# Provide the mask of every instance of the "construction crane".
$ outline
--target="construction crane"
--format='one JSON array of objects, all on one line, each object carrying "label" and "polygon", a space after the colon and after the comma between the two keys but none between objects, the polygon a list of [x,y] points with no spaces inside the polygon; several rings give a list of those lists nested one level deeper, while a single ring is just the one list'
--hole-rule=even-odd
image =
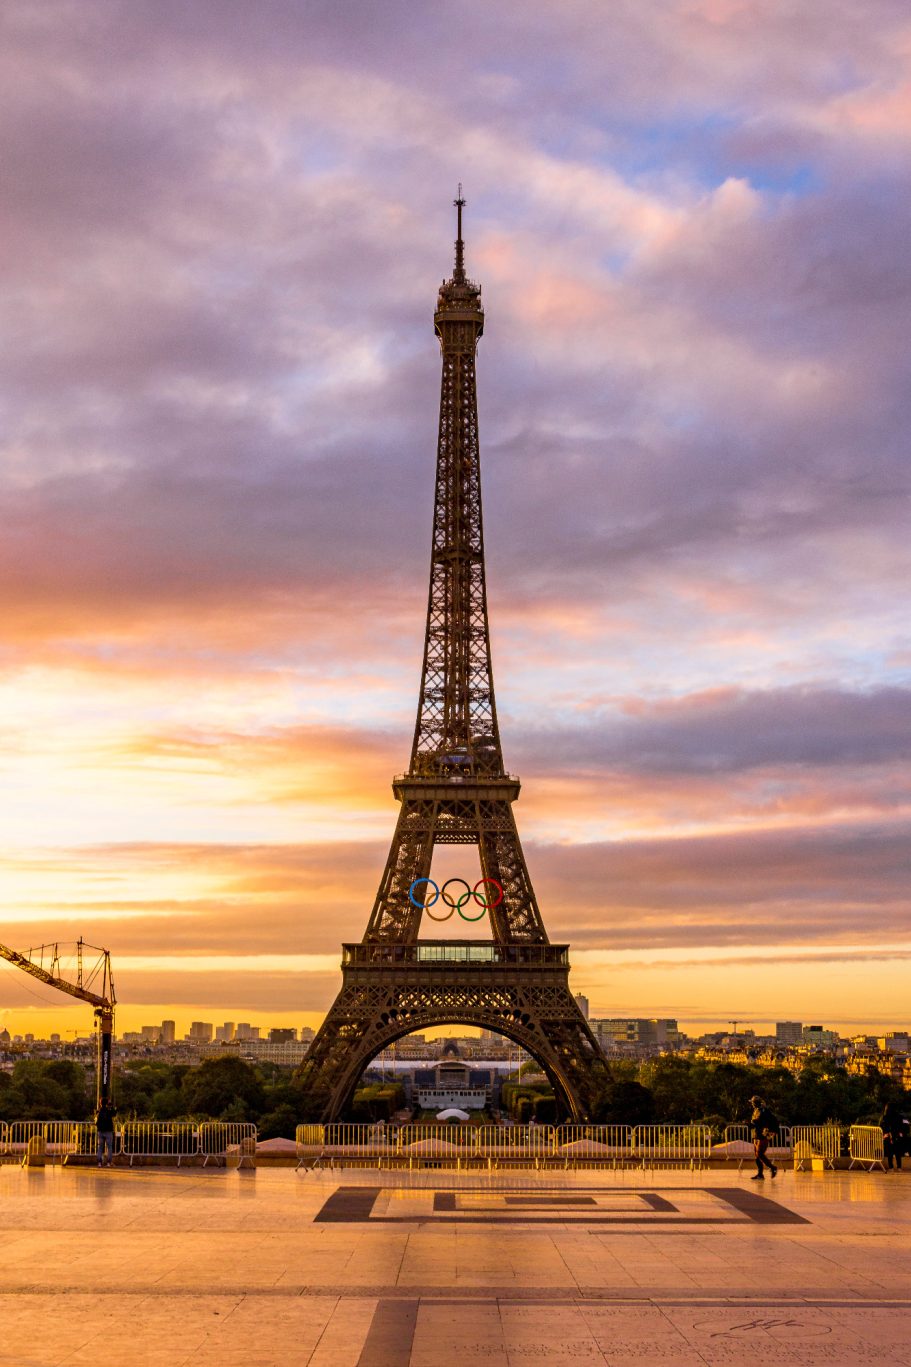
[{"label": "construction crane", "polygon": [[735,1019],[728,1022],[730,1024],[734,1027],[733,1034],[735,1035],[738,1033],[737,1028],[738,1024],[743,1025],[747,1025],[753,1022]]},{"label": "construction crane", "polygon": [[[75,944],[76,956],[75,983],[62,975],[60,964],[60,946],[56,944],[39,946],[22,953],[0,944],[0,957],[47,985],[93,1005],[97,1031],[97,1057],[96,1102],[99,1107],[111,1105],[112,1099],[112,1044],[114,1025],[115,994],[109,950],[89,945],[80,938]],[[86,961],[86,952],[98,958]]]}]

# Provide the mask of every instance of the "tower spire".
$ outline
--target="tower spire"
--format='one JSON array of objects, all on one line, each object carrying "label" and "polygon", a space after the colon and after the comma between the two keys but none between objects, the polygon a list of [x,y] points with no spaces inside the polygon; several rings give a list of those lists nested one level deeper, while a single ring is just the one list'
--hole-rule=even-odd
[{"label": "tower spire", "polygon": [[453,279],[456,284],[464,284],[466,280],[464,265],[464,243],[462,237],[462,211],[466,203],[463,195],[461,182],[458,184],[458,196],[453,202],[457,210],[457,237],[455,245],[455,266]]}]

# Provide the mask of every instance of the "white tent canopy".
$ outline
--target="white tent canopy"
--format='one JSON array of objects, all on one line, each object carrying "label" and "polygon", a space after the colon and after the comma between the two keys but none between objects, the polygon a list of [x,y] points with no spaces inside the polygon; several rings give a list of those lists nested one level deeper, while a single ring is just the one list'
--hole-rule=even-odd
[{"label": "white tent canopy", "polygon": [[437,1113],[437,1121],[443,1121],[452,1119],[462,1122],[467,1122],[470,1118],[469,1113],[455,1107],[450,1107]]}]

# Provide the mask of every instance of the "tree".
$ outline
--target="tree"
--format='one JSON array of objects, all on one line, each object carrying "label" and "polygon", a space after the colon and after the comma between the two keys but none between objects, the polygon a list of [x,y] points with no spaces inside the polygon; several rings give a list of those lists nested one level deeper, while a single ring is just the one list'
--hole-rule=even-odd
[{"label": "tree", "polygon": [[263,1104],[263,1087],[256,1070],[252,1065],[238,1058],[205,1059],[196,1069],[189,1070],[183,1079],[182,1090],[186,1114],[207,1116],[217,1118],[230,1108],[235,1119],[241,1110],[243,1119],[253,1119],[261,1113]]},{"label": "tree", "polygon": [[273,1138],[283,1138],[294,1139],[298,1122],[298,1114],[295,1108],[287,1104],[283,1104],[262,1116],[258,1124],[258,1137],[263,1140]]},{"label": "tree", "polygon": [[655,1101],[651,1092],[635,1080],[621,1080],[616,1082],[607,1094],[604,1103],[594,1118],[602,1123],[637,1125],[653,1123],[655,1117]]}]

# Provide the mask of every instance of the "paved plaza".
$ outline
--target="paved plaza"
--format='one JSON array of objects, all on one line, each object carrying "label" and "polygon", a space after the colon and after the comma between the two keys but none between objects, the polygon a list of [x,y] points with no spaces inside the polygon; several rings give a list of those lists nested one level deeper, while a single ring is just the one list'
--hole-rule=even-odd
[{"label": "paved plaza", "polygon": [[480,1362],[500,1367],[571,1364],[820,1364],[911,1363],[911,1174],[787,1173],[762,1185],[730,1170],[494,1173],[347,1171],[343,1172],[33,1169],[0,1167],[2,1290],[0,1294],[0,1365],[90,1364],[94,1367],[274,1367],[443,1367]]}]

